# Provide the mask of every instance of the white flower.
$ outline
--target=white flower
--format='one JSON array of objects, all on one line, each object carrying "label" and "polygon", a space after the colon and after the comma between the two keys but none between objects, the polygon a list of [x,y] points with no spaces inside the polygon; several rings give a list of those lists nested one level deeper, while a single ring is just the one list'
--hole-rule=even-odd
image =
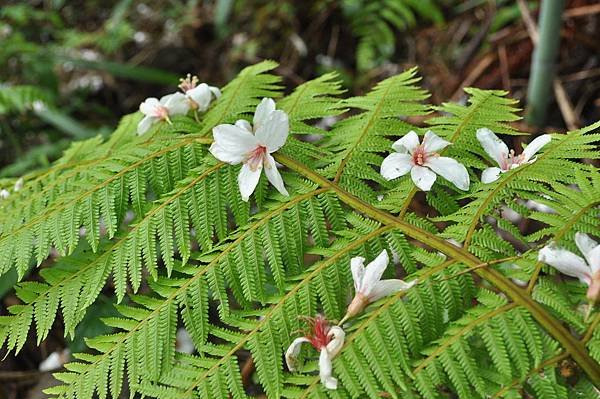
[{"label": "white flower", "polygon": [[345,333],[340,327],[336,326],[330,327],[326,319],[319,315],[315,318],[307,318],[311,329],[307,336],[296,338],[287,349],[285,356],[287,366],[289,370],[293,372],[297,370],[296,362],[302,343],[309,343],[320,352],[319,361],[319,371],[321,383],[328,389],[337,389],[337,379],[332,376],[332,361],[342,348],[344,343]]},{"label": "white flower", "polygon": [[24,180],[21,176],[15,183],[14,187],[14,191],[17,192],[23,188],[24,184]]},{"label": "white flower", "polygon": [[61,352],[57,351],[53,352],[45,359],[39,364],[38,369],[43,372],[56,370],[60,368],[69,360],[70,354],[70,349],[63,349]]},{"label": "white flower", "polygon": [[491,167],[484,170],[482,174],[481,181],[484,183],[490,183],[496,181],[499,177],[501,173],[505,173],[524,164],[533,162],[537,159],[533,157],[540,149],[551,141],[551,136],[547,134],[542,135],[534,139],[524,150],[520,155],[516,156],[513,150],[509,150],[506,144],[493,133],[490,129],[484,128],[479,128],[476,133],[477,138],[486,152],[500,167]]},{"label": "white flower", "polygon": [[0,189],[0,199],[6,199],[10,196],[10,192],[7,190],[6,189],[2,189],[1,191]]},{"label": "white flower", "polygon": [[189,109],[189,104],[186,96],[181,93],[176,93],[164,96],[159,100],[153,97],[147,99],[142,103],[140,105],[139,110],[146,116],[138,123],[137,132],[140,135],[144,134],[151,126],[153,124],[161,120],[170,123],[170,116],[177,115],[182,115],[187,113]]},{"label": "white flower", "polygon": [[281,148],[286,142],[289,131],[289,122],[287,114],[280,110],[275,110],[275,103],[272,99],[264,98],[257,107],[253,120],[253,127],[246,120],[238,120],[235,125],[225,124],[216,126],[213,130],[214,142],[210,148],[210,152],[219,160],[231,164],[243,163],[238,179],[239,188],[243,200],[247,201],[258,183],[263,166],[268,180],[282,195],[289,196],[278,170],[274,159],[270,154]]},{"label": "white flower", "polygon": [[388,181],[404,175],[410,172],[413,181],[417,187],[424,191],[429,191],[436,179],[436,174],[440,175],[465,192],[469,189],[469,176],[465,167],[454,159],[440,156],[437,152],[443,149],[451,143],[439,137],[431,131],[427,131],[420,145],[418,136],[413,130],[395,142],[391,147],[396,151],[385,158],[381,166],[381,175]]},{"label": "white flower", "polygon": [[221,91],[216,87],[210,86],[205,83],[198,84],[198,77],[189,75],[184,79],[180,79],[180,83],[179,87],[184,93],[188,100],[192,110],[197,110],[204,113],[208,108],[214,96],[217,100],[221,95]]},{"label": "white flower", "polygon": [[396,279],[380,280],[389,262],[387,251],[383,250],[366,268],[364,266],[365,258],[359,256],[351,259],[351,270],[354,282],[355,295],[342,321],[355,316],[361,312],[369,303],[376,301],[386,296],[400,291],[407,290],[416,284],[417,279],[407,283],[402,280]]},{"label": "white flower", "polygon": [[539,251],[538,260],[547,264],[555,268],[564,274],[577,278],[582,282],[588,285],[587,298],[594,303],[600,301],[600,245],[586,234],[577,232],[575,236],[575,242],[585,259],[569,251],[562,248],[558,248],[553,245],[546,246]]}]

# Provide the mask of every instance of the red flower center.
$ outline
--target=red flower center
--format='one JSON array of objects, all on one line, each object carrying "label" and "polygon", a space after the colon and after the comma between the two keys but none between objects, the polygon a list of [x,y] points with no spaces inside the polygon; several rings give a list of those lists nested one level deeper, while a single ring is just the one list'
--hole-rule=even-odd
[{"label": "red flower center", "polygon": [[249,166],[252,171],[256,171],[260,166],[263,163],[264,157],[267,151],[266,146],[259,145],[247,154],[246,162],[247,162]]},{"label": "red flower center", "polygon": [[327,346],[331,340],[331,338],[329,335],[330,327],[328,321],[321,315],[317,315],[317,317],[313,318],[306,317],[307,324],[309,325],[310,331],[306,336],[309,340],[312,345],[319,351]]},{"label": "red flower center", "polygon": [[425,152],[423,143],[422,145],[417,146],[412,155],[413,162],[415,165],[422,166],[427,160],[427,156],[430,155]]}]

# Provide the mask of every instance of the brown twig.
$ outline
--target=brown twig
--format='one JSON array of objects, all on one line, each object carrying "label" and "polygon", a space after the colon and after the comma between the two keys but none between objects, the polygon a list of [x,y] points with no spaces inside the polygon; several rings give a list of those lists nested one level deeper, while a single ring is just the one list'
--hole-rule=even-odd
[{"label": "brown twig", "polygon": [[565,19],[588,16],[593,14],[600,13],[600,4],[591,4],[593,5],[588,5],[569,9],[564,12],[562,17]]},{"label": "brown twig", "polygon": [[247,358],[247,359],[244,363],[241,370],[241,374],[242,386],[247,387],[251,381],[252,374],[253,374],[255,369],[255,365],[252,356],[251,356]]},{"label": "brown twig", "polygon": [[574,130],[578,129],[581,125],[578,115],[575,112],[572,104],[566,92],[562,83],[559,79],[554,79],[554,90],[557,102],[566,125],[569,130]]}]

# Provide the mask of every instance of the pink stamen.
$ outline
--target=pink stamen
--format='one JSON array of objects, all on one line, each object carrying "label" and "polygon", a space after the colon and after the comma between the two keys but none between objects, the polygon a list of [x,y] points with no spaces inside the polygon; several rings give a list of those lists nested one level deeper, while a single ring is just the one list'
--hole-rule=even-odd
[{"label": "pink stamen", "polygon": [[422,145],[421,143],[414,151],[412,155],[413,160],[413,164],[421,166],[426,162],[426,158],[428,154],[425,152],[423,143]]},{"label": "pink stamen", "polygon": [[252,171],[256,171],[264,161],[264,157],[267,151],[266,146],[259,145],[254,149],[248,153],[246,160],[249,166]]},{"label": "pink stamen", "polygon": [[195,76],[192,77],[191,74],[187,74],[187,77],[184,79],[180,79],[180,83],[179,88],[185,93],[190,90],[194,89],[197,85],[199,79]]},{"label": "pink stamen", "polygon": [[516,155],[515,154],[514,150],[510,150],[509,154],[502,154],[503,158],[503,162],[500,165],[501,169],[506,171],[511,169],[513,166],[517,166],[521,165],[524,161],[524,154]]}]

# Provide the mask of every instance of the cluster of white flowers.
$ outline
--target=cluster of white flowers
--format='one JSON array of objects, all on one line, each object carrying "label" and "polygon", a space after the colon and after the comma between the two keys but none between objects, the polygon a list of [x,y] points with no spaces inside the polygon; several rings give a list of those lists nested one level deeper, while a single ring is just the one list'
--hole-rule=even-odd
[{"label": "cluster of white flowers", "polygon": [[[23,188],[24,184],[24,180],[21,176],[15,183],[13,189],[14,193],[19,191]],[[9,190],[4,188],[0,190],[0,200],[7,199],[10,195],[11,194]]]},{"label": "cluster of white flowers", "polygon": [[[410,172],[414,184],[423,191],[429,191],[436,180],[436,175],[440,175],[461,190],[465,191],[469,189],[470,181],[468,172],[464,165],[451,158],[440,156],[438,152],[451,144],[431,131],[427,131],[421,144],[418,135],[413,131],[411,131],[393,144],[392,148],[396,151],[385,158],[381,166],[381,174],[385,179],[390,180],[403,176]],[[521,155],[516,156],[513,149],[509,151],[505,143],[490,130],[486,128],[477,129],[476,136],[485,151],[492,159],[496,161],[499,167],[491,167],[483,171],[481,178],[482,183],[490,183],[496,181],[501,174],[525,164],[535,162],[533,156],[544,146],[551,141],[551,136],[546,134],[536,138],[527,146]]]},{"label": "cluster of white flowers", "polygon": [[243,163],[238,179],[239,188],[243,200],[248,201],[250,196],[254,191],[258,183],[263,167],[268,180],[282,195],[289,196],[274,159],[271,154],[281,148],[286,142],[289,132],[289,121],[286,113],[276,109],[275,103],[272,99],[264,98],[257,107],[253,119],[252,126],[247,120],[238,120],[234,125],[228,124],[222,124],[213,128],[214,142],[210,148],[210,152],[219,160],[233,165]]},{"label": "cluster of white flowers", "polygon": [[297,370],[296,361],[303,343],[309,343],[320,352],[319,363],[319,370],[321,382],[327,389],[337,389],[337,380],[332,375],[332,360],[341,350],[344,344],[345,334],[340,326],[348,319],[357,315],[370,303],[397,292],[407,290],[416,284],[417,279],[407,283],[399,279],[380,280],[389,262],[388,252],[384,250],[365,268],[365,258],[359,256],[351,259],[350,266],[354,282],[355,295],[349,306],[346,314],[337,326],[330,327],[326,319],[320,315],[315,318],[307,318],[311,330],[304,336],[295,339],[287,349],[285,357],[288,368],[292,372]]},{"label": "cluster of white flowers", "polygon": [[207,110],[213,98],[218,99],[221,94],[219,89],[204,83],[198,84],[198,78],[189,74],[186,78],[181,80],[179,87],[183,93],[178,92],[164,96],[159,99],[152,97],[147,99],[141,103],[139,109],[145,116],[138,124],[137,133],[141,135],[147,132],[152,125],[160,121],[165,121],[171,123],[170,117],[177,115],[186,115],[190,110],[204,112]]}]

